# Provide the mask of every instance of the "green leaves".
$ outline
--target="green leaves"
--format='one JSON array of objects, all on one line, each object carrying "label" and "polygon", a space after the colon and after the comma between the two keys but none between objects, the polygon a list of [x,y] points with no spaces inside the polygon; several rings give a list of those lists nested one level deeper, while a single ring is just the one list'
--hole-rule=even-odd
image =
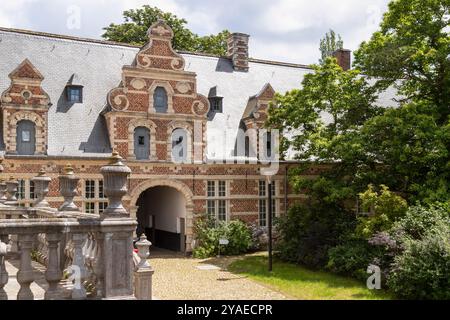
[{"label": "green leaves", "polygon": [[426,101],[431,102],[439,124],[445,123],[450,113],[449,103],[450,99],[450,45],[449,28],[450,0],[397,0],[391,2],[381,24],[381,30],[373,35],[370,41],[362,43],[359,49],[355,53],[355,64],[364,74],[376,78],[380,89],[384,89],[391,85],[396,85],[407,101]]},{"label": "green leaves", "polygon": [[187,21],[171,13],[164,12],[156,7],[151,7],[145,4],[142,8],[127,10],[123,12],[125,22],[121,24],[117,24],[111,23],[109,26],[104,28],[105,32],[102,37],[108,40],[142,46],[148,41],[147,32],[150,26],[159,19],[164,19],[174,32],[174,37],[172,43],[174,49],[179,51],[200,52],[223,56],[226,55],[227,46],[226,42],[229,35],[229,31],[225,30],[215,35],[204,36],[202,37],[192,32],[186,27]]}]

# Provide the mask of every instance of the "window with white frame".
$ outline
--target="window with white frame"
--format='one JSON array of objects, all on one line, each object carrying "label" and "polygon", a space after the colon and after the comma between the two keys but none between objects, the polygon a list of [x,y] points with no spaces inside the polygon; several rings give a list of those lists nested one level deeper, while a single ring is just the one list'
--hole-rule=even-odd
[{"label": "window with white frame", "polygon": [[34,182],[28,179],[18,179],[18,184],[16,196],[19,206],[24,207],[31,207],[33,203],[36,198],[34,184]]},{"label": "window with white frame", "polygon": [[[268,204],[269,206],[268,199],[268,183],[264,180],[260,180],[258,185],[259,205],[259,225],[263,227],[268,226]],[[271,204],[272,210],[272,218],[276,216],[277,209],[276,188],[276,182],[272,182],[272,186],[271,190],[272,196],[272,200]]]},{"label": "window with white frame", "polygon": [[208,217],[209,217],[218,221],[226,221],[228,214],[228,200],[226,199],[227,193],[227,185],[226,181],[221,180],[219,181],[207,181],[207,201],[206,205]]},{"label": "window with white frame", "polygon": [[94,214],[98,213],[102,213],[107,206],[109,201],[106,201],[106,197],[104,193],[104,187],[103,180],[96,180],[90,179],[92,180],[85,180],[84,187],[84,199],[85,197],[84,206],[85,212]]}]

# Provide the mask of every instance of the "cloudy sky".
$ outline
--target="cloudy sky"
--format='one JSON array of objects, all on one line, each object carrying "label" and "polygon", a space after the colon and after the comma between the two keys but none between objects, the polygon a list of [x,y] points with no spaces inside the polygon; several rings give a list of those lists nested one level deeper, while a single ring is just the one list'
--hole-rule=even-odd
[{"label": "cloudy sky", "polygon": [[58,0],[2,0],[0,7],[0,26],[94,38],[101,38],[102,28],[113,22],[118,23],[122,22],[122,12],[127,9],[136,8],[144,4],[148,4],[176,14],[186,19],[191,30],[200,35],[216,33],[224,29],[251,34],[250,55],[255,58],[275,60],[307,64],[316,62],[319,57],[318,47],[320,39],[330,27],[343,36],[345,48],[354,50],[377,29],[383,13],[387,10],[387,0],[218,0]]}]

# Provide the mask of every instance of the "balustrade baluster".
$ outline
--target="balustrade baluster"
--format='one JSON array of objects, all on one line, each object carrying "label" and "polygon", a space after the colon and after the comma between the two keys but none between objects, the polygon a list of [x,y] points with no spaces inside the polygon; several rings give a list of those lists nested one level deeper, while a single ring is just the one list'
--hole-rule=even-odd
[{"label": "balustrade baluster", "polygon": [[2,242],[5,238],[4,236],[0,236],[0,300],[8,300],[8,297],[6,291],[5,292],[4,287],[8,282],[8,272],[6,271],[6,267],[5,262],[6,264],[7,247],[7,243],[3,242]]},{"label": "balustrade baluster", "polygon": [[84,282],[86,278],[87,271],[86,270],[85,261],[83,251],[83,246],[86,239],[86,234],[78,234],[76,233],[72,235],[72,241],[74,249],[73,254],[72,270],[74,273],[74,287],[72,293],[72,299],[86,299],[86,291],[84,287]]},{"label": "balustrade baluster", "polygon": [[59,263],[60,263],[58,253],[58,246],[60,242],[61,238],[60,234],[47,234],[46,238],[48,243],[48,252],[47,269],[45,275],[46,279],[48,283],[48,288],[45,294],[45,299],[49,300],[56,299],[60,298],[58,294],[58,283],[62,278],[62,274]]},{"label": "balustrade baluster", "polygon": [[34,296],[30,288],[31,283],[34,281],[34,276],[31,261],[31,251],[33,244],[33,234],[21,234],[18,236],[18,240],[20,248],[20,265],[19,270],[17,274],[17,280],[20,285],[20,289],[17,296],[17,300],[33,300]]}]

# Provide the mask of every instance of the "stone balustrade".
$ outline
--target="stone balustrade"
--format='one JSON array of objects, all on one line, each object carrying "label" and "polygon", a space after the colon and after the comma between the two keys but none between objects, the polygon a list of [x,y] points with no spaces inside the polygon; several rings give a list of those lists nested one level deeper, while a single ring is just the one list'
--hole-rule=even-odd
[{"label": "stone balustrade", "polygon": [[[141,259],[137,266],[133,261],[133,235],[136,229],[136,221],[130,218],[122,203],[122,198],[127,192],[127,177],[131,171],[122,161],[119,155],[114,153],[108,165],[101,169],[104,179],[105,193],[109,201],[109,206],[102,215],[88,214],[81,212],[73,202],[78,180],[69,164],[59,178],[61,194],[64,198],[64,203],[59,209],[51,208],[45,198],[48,192],[48,186],[51,180],[42,169],[34,179],[37,197],[34,207],[28,208],[18,207],[16,202],[17,182],[10,178],[6,183],[0,182],[0,300],[8,298],[4,289],[9,277],[5,265],[12,246],[18,247],[19,266],[16,279],[21,287],[16,299],[27,300],[35,298],[29,286],[35,281],[32,266],[32,258],[45,266],[45,278],[48,284],[45,294],[45,299],[84,299],[88,298],[107,299],[151,299],[151,277],[154,270],[144,261],[148,256],[149,242],[142,238],[139,244],[139,255]],[[61,280],[69,275],[73,283],[69,290],[61,288]],[[3,204],[2,199],[6,188],[7,196]],[[4,171],[0,160],[0,172]]]}]

